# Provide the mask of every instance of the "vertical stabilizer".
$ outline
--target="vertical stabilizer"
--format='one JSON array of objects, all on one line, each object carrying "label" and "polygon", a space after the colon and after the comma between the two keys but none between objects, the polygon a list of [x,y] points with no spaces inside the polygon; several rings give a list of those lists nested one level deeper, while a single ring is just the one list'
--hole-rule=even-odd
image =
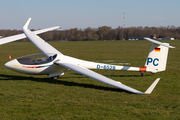
[{"label": "vertical stabilizer", "polygon": [[[148,56],[145,64],[146,68],[146,72],[147,71],[154,73],[162,71],[165,71],[166,70],[166,66],[167,62],[168,52],[169,48],[161,45],[158,45],[154,43],[153,42]],[[170,44],[168,43],[162,43],[168,45]]]}]

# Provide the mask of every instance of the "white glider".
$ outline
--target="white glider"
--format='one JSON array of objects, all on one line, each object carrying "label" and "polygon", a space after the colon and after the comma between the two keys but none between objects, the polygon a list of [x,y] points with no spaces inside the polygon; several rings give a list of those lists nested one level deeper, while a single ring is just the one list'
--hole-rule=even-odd
[{"label": "white glider", "polygon": [[27,74],[33,74],[42,75],[46,74],[50,76],[49,77],[53,78],[57,78],[61,75],[64,75],[64,71],[69,70],[69,69],[89,77],[99,81],[110,85],[136,94],[150,94],[153,90],[161,78],[157,78],[148,89],[144,93],[125,85],[120,82],[118,82],[90,70],[88,69],[96,69],[117,70],[135,71],[146,72],[152,72],[154,73],[164,71],[166,68],[167,57],[169,45],[166,43],[162,43],[166,45],[167,46],[159,45],[158,43],[154,44],[152,40],[153,43],[144,67],[136,67],[122,66],[112,65],[101,63],[91,62],[79,59],[64,55],[46,42],[28,29],[28,26],[30,22],[31,18],[29,18],[25,25],[24,24],[23,31],[24,33],[27,37],[37,48],[43,52],[43,53],[24,56],[10,61],[5,64],[5,67],[15,71]]}]

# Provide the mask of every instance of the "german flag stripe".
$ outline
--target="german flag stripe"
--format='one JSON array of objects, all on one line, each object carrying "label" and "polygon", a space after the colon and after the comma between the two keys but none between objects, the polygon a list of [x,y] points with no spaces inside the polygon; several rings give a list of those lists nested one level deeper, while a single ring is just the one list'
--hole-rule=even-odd
[{"label": "german flag stripe", "polygon": [[155,52],[160,52],[160,48],[155,48]]}]

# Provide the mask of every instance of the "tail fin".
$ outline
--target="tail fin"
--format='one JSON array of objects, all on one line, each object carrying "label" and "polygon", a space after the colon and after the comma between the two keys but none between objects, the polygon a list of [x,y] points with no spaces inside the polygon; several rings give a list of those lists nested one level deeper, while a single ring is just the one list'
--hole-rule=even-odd
[{"label": "tail fin", "polygon": [[[159,45],[154,43],[153,42],[148,56],[145,64],[146,68],[146,72],[147,71],[154,73],[164,71],[166,70],[166,66],[168,55],[168,53],[169,47],[165,47],[164,45]],[[164,43],[162,44],[169,45],[169,43],[168,43]]]}]

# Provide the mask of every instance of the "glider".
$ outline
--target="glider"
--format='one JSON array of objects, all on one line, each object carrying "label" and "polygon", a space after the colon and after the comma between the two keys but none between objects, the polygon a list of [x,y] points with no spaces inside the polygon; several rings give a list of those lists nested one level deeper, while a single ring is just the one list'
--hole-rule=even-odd
[{"label": "glider", "polygon": [[[24,56],[10,61],[6,63],[5,64],[4,66],[12,70],[23,73],[28,74],[41,75],[45,75],[45,74],[52,78],[57,79],[60,75],[64,75],[64,71],[71,70],[104,83],[124,90],[132,93],[139,94],[151,94],[151,93],[161,78],[157,78],[152,84],[144,93],[137,90],[121,83],[106,77],[95,72],[90,70],[91,69],[96,69],[115,70],[136,71],[140,71],[141,73],[146,72],[150,72],[154,73],[163,71],[166,69],[166,65],[169,47],[172,48],[168,43],[158,43],[151,39],[152,44],[153,43],[148,56],[144,67],[136,67],[122,66],[112,65],[101,63],[92,62],[79,59],[64,55],[46,42],[38,36],[33,32],[28,29],[29,24],[31,20],[31,18],[29,18],[23,28],[23,31],[26,36],[38,49],[42,51],[42,53]],[[150,38],[145,38],[148,39]]]}]

